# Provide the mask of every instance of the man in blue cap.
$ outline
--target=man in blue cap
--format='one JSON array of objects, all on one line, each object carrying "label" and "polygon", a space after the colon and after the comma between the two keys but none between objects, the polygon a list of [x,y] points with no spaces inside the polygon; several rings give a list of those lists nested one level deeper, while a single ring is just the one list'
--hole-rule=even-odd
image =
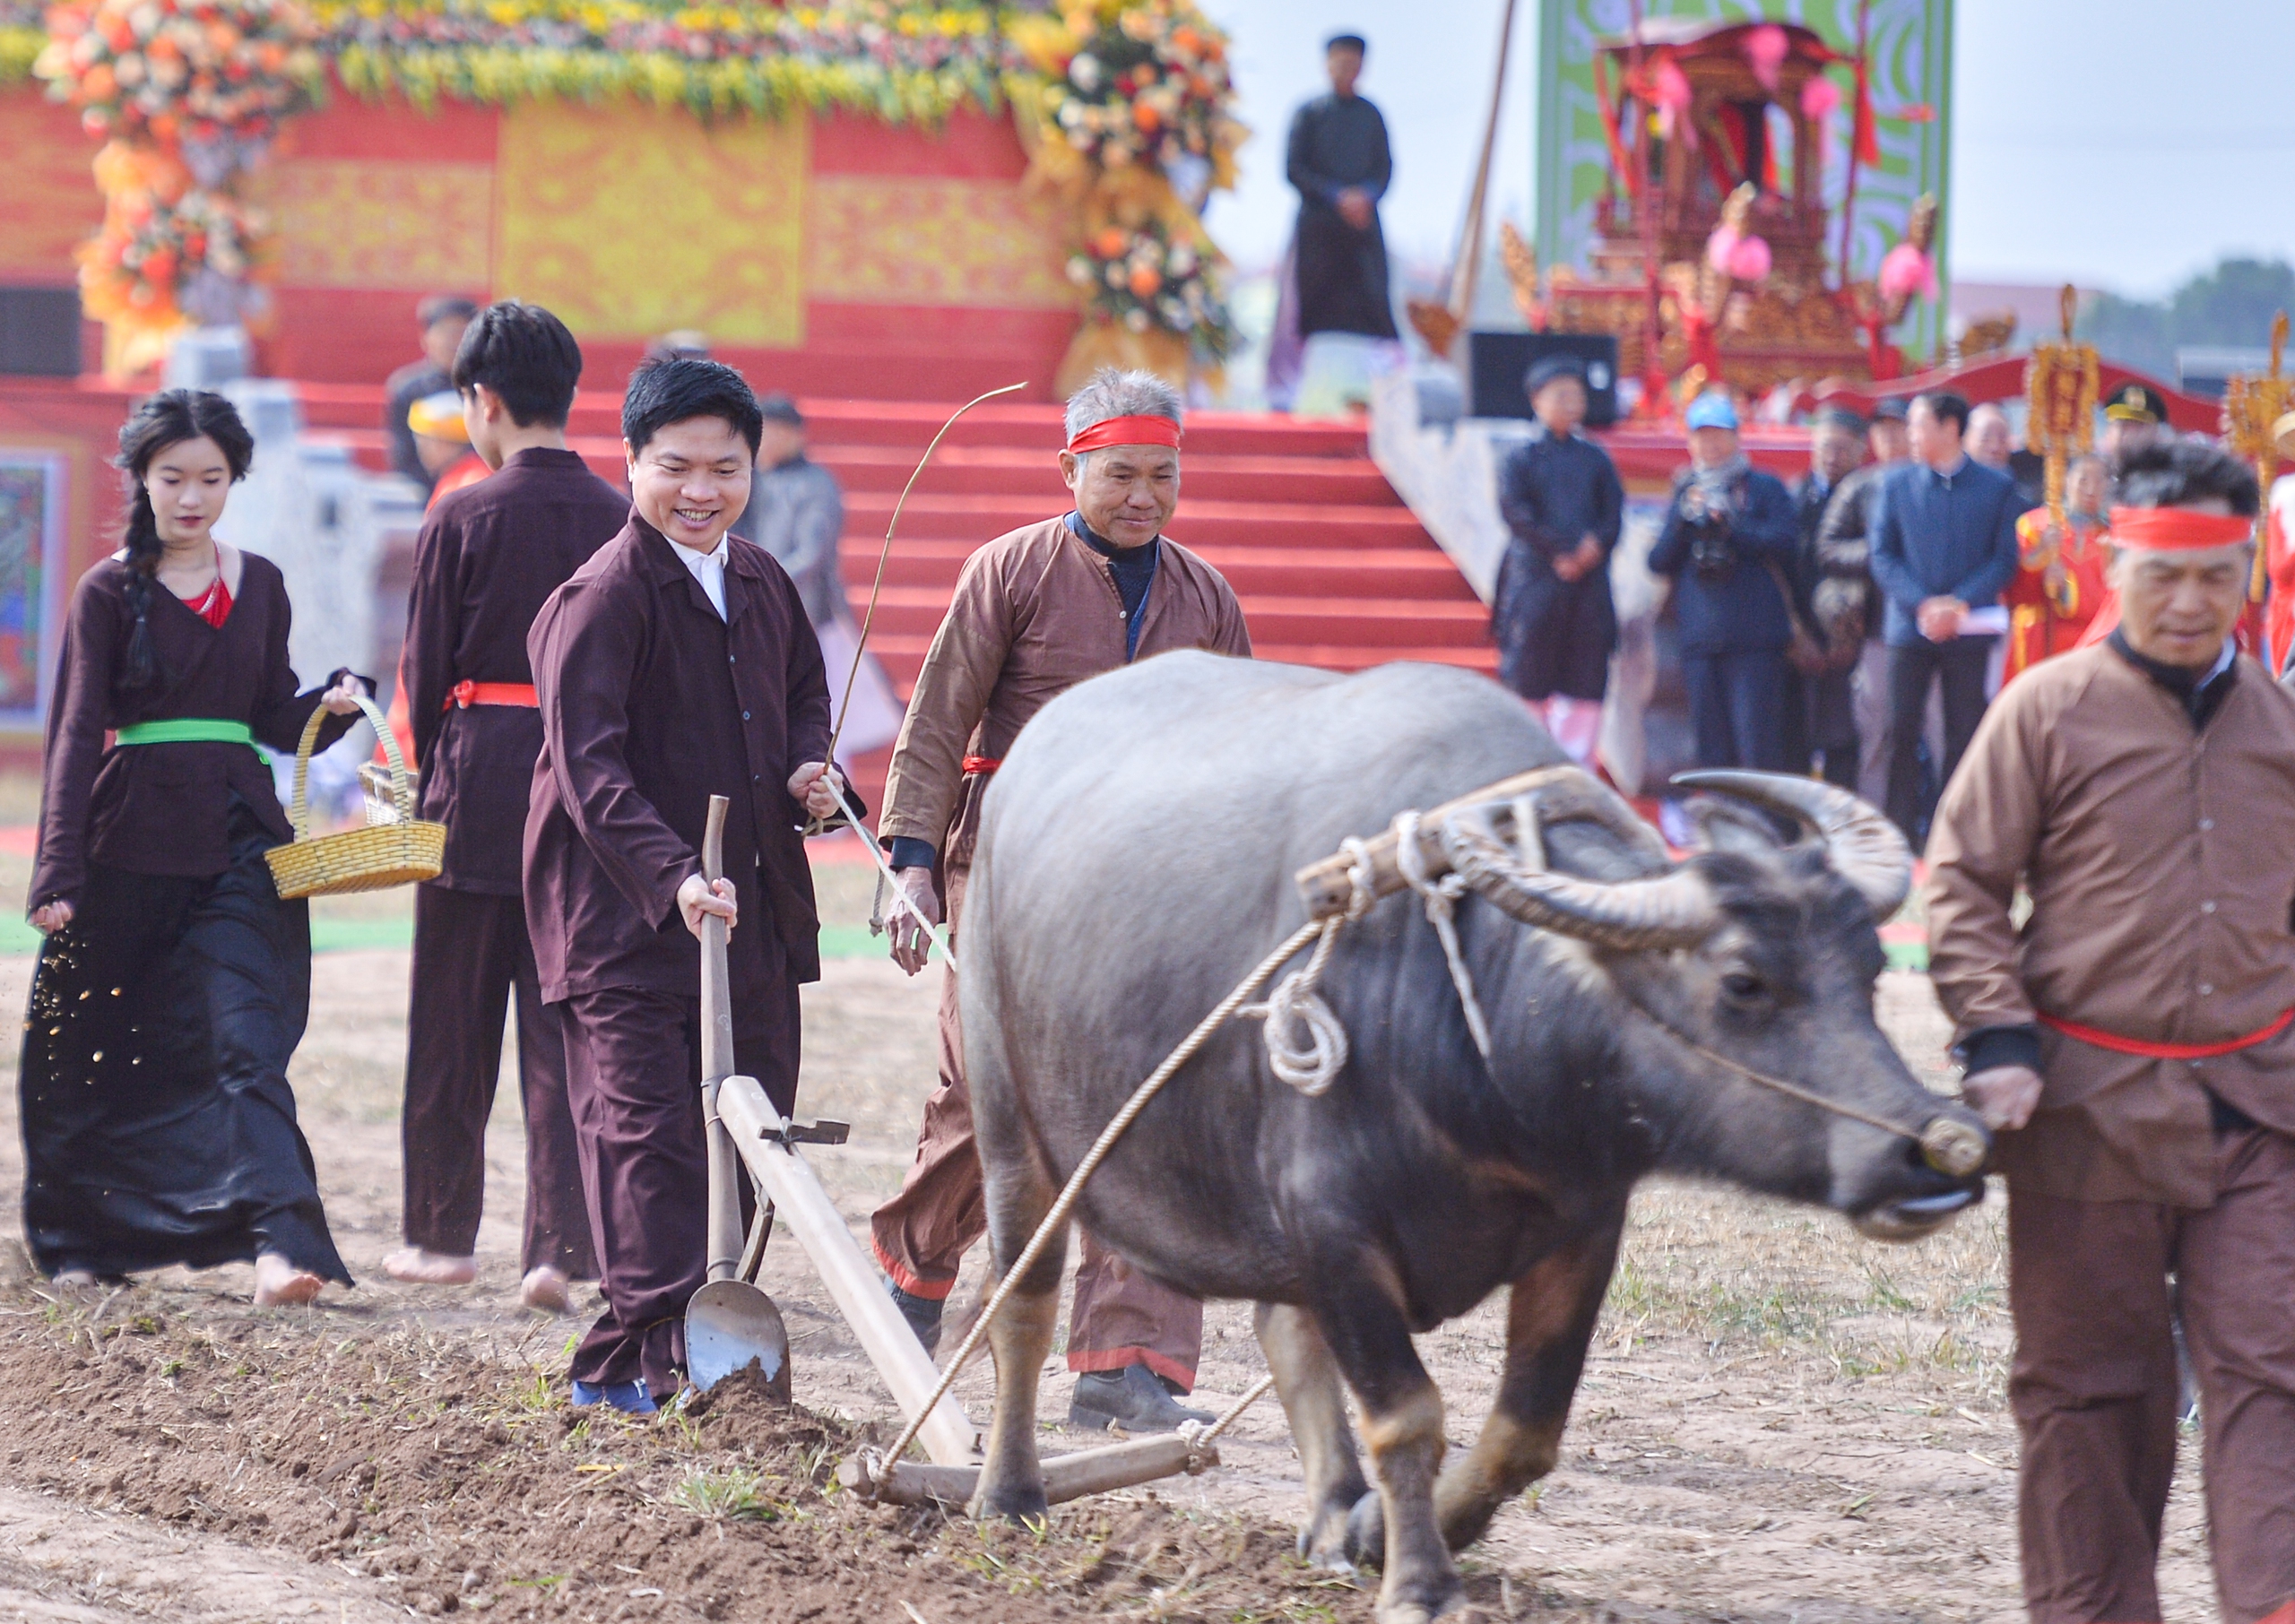
[{"label": "man in blue cap", "polygon": [[1685,412],[1692,466],[1676,479],[1669,511],[1648,566],[1654,574],[1675,577],[1677,622],[1699,766],[1788,771],[1787,710],[1791,695],[1785,651],[1792,635],[1787,575],[1795,560],[1798,534],[1793,502],[1781,480],[1754,469],[1739,445],[1736,412],[1728,394],[1716,392],[1699,396]]},{"label": "man in blue cap", "polygon": [[1541,358],[1529,371],[1525,385],[1537,422],[1528,441],[1510,451],[1499,472],[1499,507],[1511,533],[1494,595],[1491,632],[1501,649],[1501,679],[1540,711],[1552,736],[1581,764],[1592,758],[1616,626],[1607,563],[1620,535],[1624,497],[1620,479],[1606,450],[1578,432],[1589,405],[1582,363],[1574,357]]}]

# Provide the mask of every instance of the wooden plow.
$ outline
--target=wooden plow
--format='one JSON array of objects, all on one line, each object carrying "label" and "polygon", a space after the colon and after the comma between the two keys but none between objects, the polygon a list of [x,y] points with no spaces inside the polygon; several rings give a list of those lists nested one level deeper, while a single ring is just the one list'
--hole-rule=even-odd
[{"label": "wooden plow", "polygon": [[[802,1143],[842,1142],[841,1124],[827,1132],[784,1119],[756,1078],[733,1074],[724,930],[714,919],[703,934],[702,969],[705,1035],[723,1030],[721,1041],[706,1041],[703,1091],[713,1166],[709,1294],[729,1284],[750,1291],[770,1228],[777,1220],[796,1238],[908,1423],[930,1463],[879,1459],[870,1451],[858,1452],[840,1468],[839,1481],[868,1499],[906,1505],[934,1501],[962,1507],[972,1499],[981,1467],[980,1434],[918,1341],[798,1146]],[[1204,1469],[1219,1462],[1216,1445],[1193,1427],[1181,1433],[1143,1438],[1043,1461],[1047,1497],[1052,1504]],[[740,1222],[727,1163],[736,1156],[761,1196],[751,1237],[735,1254]],[[714,879],[716,839],[728,802],[712,797],[704,872]],[[790,1378],[784,1340],[778,1368],[763,1370],[770,1388],[786,1395]],[[695,1371],[697,1384],[706,1387],[728,1370]],[[769,1348],[758,1347],[760,1366],[773,1361]]]}]

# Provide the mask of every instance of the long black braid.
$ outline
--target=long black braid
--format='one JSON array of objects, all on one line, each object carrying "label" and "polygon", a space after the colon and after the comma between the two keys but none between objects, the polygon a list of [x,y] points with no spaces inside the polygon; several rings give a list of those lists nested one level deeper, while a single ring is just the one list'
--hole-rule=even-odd
[{"label": "long black braid", "polygon": [[134,621],[120,685],[130,693],[149,687],[160,675],[148,626],[148,617],[163,548],[145,480],[152,462],[167,447],[202,436],[210,439],[222,452],[234,483],[247,475],[255,451],[254,439],[229,399],[212,393],[176,388],[155,394],[142,402],[123,427],[116,465],[125,475],[128,512],[124,538],[129,574],[125,594]]}]

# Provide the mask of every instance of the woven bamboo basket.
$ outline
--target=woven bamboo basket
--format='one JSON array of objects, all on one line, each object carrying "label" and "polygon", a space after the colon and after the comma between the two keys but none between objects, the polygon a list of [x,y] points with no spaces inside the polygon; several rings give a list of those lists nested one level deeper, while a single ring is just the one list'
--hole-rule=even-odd
[{"label": "woven bamboo basket", "polygon": [[323,707],[314,709],[299,745],[291,812],[294,841],[265,852],[281,900],[376,890],[436,878],[442,868],[446,825],[416,819],[414,813],[412,781],[384,712],[363,695],[359,702],[382,742],[392,769],[394,818],[385,823],[370,819],[365,827],[316,837],[310,836],[307,790],[309,759],[326,713]]}]

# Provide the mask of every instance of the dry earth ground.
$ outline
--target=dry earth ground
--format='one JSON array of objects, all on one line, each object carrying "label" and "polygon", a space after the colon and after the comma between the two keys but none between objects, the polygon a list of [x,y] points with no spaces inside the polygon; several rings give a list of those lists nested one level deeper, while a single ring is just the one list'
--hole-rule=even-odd
[{"label": "dry earth ground", "polygon": [[[338,1239],[361,1285],[310,1312],[252,1309],[247,1269],[169,1273],[128,1293],[61,1302],[15,1273],[0,1304],[0,1620],[365,1619],[481,1609],[544,1618],[1368,1620],[1368,1596],[1304,1571],[1286,1556],[1298,1466],[1271,1400],[1240,1422],[1216,1473],[1069,1510],[1037,1541],[855,1506],[821,1486],[856,1425],[889,1419],[892,1407],[794,1245],[776,1240],[765,1279],[791,1323],[801,1414],[784,1421],[733,1400],[687,1423],[575,1425],[558,1390],[574,1324],[523,1314],[514,1300],[521,1155],[515,1085],[504,1089],[490,1134],[481,1286],[467,1291],[398,1288],[376,1271],[396,1236],[406,955],[396,949],[321,955],[311,1027],[293,1074]],[[2014,1432],[2001,1395],[2007,1340],[1997,1201],[1920,1247],[1879,1248],[1826,1216],[1704,1188],[1658,1185],[1642,1193],[1558,1471],[1503,1514],[1468,1559],[1476,1602],[1491,1617],[1776,1621],[2005,1620],[2016,1617]],[[850,1119],[853,1144],[810,1155],[854,1227],[900,1178],[931,1067],[933,981],[911,982],[874,957],[834,960],[806,998],[805,1112]],[[1492,1307],[1420,1341],[1450,1404],[1453,1440],[1469,1438],[1495,1387],[1503,1320]],[[2189,1439],[2161,1575],[2170,1619],[2213,1619]],[[1209,1310],[1202,1393],[1213,1402],[1243,1391],[1263,1369],[1241,1306]],[[1922,978],[1892,972],[1882,989],[1891,1034],[1940,1082],[1944,1028]],[[862,872],[825,870],[827,912],[850,929],[867,911]],[[22,1175],[12,1085],[0,1106],[0,1187],[13,1196]],[[1048,1383],[1044,1422],[1052,1449],[1086,1441],[1060,1429],[1065,1378]],[[403,897],[320,904],[385,926]],[[30,961],[0,959],[0,998],[21,1008]],[[992,1396],[984,1362],[957,1389],[977,1420]]]}]

